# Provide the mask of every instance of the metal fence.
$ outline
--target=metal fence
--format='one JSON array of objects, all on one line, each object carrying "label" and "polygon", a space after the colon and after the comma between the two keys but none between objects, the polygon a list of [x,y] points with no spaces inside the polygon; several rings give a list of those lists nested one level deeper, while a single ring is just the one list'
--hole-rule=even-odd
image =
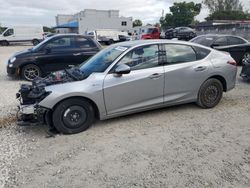
[{"label": "metal fence", "polygon": [[236,35],[240,36],[248,40],[249,42],[250,40],[250,28],[233,28],[231,29],[205,29],[199,30],[197,31],[197,35],[212,34],[221,34]]}]

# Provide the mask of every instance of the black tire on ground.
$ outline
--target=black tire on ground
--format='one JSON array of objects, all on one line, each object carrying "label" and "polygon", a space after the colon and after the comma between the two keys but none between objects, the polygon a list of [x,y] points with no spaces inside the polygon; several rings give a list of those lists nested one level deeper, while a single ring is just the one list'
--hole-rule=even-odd
[{"label": "black tire on ground", "polygon": [[41,77],[42,75],[42,73],[40,69],[37,65],[33,64],[29,64],[27,65],[26,65],[22,68],[21,73],[21,77],[26,80],[31,81],[35,78],[37,77]]},{"label": "black tire on ground", "polygon": [[52,116],[53,124],[56,129],[60,132],[64,134],[74,134],[87,130],[93,123],[95,118],[95,114],[94,109],[90,102],[84,99],[78,98],[71,98],[63,101],[56,106]]},{"label": "black tire on ground", "polygon": [[241,61],[240,64],[246,63],[248,60],[249,58],[250,60],[250,52],[246,52],[243,56]]},{"label": "black tire on ground", "polygon": [[41,42],[37,39],[33,39],[32,42],[33,45],[35,46],[39,44]]},{"label": "black tire on ground", "polygon": [[2,42],[1,40],[0,45],[5,46],[9,46],[9,42],[5,40],[3,41]]},{"label": "black tire on ground", "polygon": [[223,86],[221,82],[217,79],[213,78],[206,80],[201,86],[198,94],[197,103],[200,107],[205,108],[212,108],[216,106],[220,101],[223,95]]}]

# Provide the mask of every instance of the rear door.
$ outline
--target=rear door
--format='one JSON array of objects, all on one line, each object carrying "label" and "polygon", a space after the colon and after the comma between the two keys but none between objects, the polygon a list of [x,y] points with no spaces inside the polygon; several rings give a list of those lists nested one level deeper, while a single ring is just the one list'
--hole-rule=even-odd
[{"label": "rear door", "polygon": [[139,47],[129,52],[122,58],[118,64],[126,64],[131,67],[131,71],[129,74],[125,74],[121,76],[117,76],[113,73],[109,73],[105,78],[104,83],[104,95],[107,113],[109,115],[119,113],[128,112],[139,109],[149,107],[156,105],[163,104],[163,97],[164,77],[163,66],[159,62],[159,50],[158,45],[146,45],[148,46]]},{"label": "rear door", "polygon": [[[201,85],[204,81],[210,68],[211,64],[209,60],[204,61],[204,57],[208,55],[209,51],[205,49],[205,55],[201,56],[197,55],[195,50],[192,46],[180,44],[165,44],[166,56],[164,61],[165,63],[164,68],[165,76],[164,99],[164,103],[176,103],[184,101],[191,101],[197,98],[197,93]],[[198,49],[202,50],[203,48]]]}]

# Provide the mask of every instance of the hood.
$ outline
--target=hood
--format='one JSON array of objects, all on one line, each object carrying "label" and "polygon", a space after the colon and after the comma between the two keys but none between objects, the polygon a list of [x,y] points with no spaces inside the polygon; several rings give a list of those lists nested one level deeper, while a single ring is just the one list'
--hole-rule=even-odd
[{"label": "hood", "polygon": [[32,48],[25,50],[15,53],[13,56],[17,57],[21,56],[20,57],[24,55],[26,56],[27,55],[32,53]]},{"label": "hood", "polygon": [[16,96],[19,100],[20,99],[21,104],[25,105],[28,104],[33,104],[39,102],[45,98],[45,97],[50,93],[46,92],[45,87],[48,86],[53,85],[66,83],[70,82],[83,80],[87,78],[89,76],[84,75],[78,68],[74,68],[70,69],[66,69],[62,71],[58,71],[51,74],[44,78],[40,78],[40,77],[33,80],[31,85],[29,84],[22,84],[20,89]]}]

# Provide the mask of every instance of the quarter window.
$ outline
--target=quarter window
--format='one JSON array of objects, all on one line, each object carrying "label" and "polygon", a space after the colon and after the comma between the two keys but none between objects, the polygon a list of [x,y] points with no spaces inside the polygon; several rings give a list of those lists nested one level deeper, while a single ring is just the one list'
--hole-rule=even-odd
[{"label": "quarter window", "polygon": [[155,67],[159,65],[159,61],[158,54],[159,52],[158,45],[151,45],[147,46],[139,47],[127,53],[118,64],[125,64],[131,67],[131,70],[137,70],[142,69]]},{"label": "quarter window", "polygon": [[166,46],[165,44],[166,54],[166,61],[168,61],[164,63],[168,64],[172,64],[183,63],[187,62],[196,61],[196,54],[191,46],[176,44],[167,44]]}]

